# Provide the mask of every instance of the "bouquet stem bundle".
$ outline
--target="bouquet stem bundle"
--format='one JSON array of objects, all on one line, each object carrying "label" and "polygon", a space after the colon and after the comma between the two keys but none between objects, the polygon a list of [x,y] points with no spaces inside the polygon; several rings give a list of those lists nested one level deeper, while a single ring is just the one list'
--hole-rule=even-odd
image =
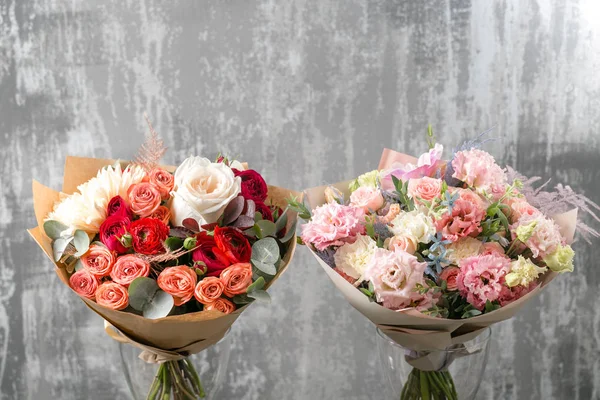
[{"label": "bouquet stem bundle", "polygon": [[199,377],[192,363],[186,357],[185,359],[164,362],[160,365],[156,375],[148,393],[147,400],[166,400],[170,399],[179,400],[187,400],[192,399],[205,398],[205,392]]},{"label": "bouquet stem bundle", "polygon": [[409,375],[407,380],[403,387],[400,399],[403,400],[458,400],[458,396],[454,381],[448,370],[440,371],[423,371],[416,368],[413,368]]}]

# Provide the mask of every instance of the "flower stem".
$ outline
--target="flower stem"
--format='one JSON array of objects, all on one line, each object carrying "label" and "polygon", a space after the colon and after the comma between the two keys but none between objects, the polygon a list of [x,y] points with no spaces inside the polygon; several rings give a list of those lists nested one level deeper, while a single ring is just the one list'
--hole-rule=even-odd
[{"label": "flower stem", "polygon": [[430,400],[430,393],[428,380],[427,375],[427,373],[423,371],[419,371],[420,380],[421,394],[423,400]]}]

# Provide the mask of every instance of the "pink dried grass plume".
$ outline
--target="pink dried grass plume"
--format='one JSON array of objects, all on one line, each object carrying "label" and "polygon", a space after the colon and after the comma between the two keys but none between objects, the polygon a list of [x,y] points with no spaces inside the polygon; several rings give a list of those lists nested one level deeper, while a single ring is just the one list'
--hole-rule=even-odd
[{"label": "pink dried grass plume", "polygon": [[148,125],[150,134],[146,138],[145,142],[141,145],[135,158],[133,164],[140,165],[148,173],[153,169],[158,166],[161,159],[167,149],[164,144],[158,133],[155,131],[147,114],[144,112],[144,117]]}]

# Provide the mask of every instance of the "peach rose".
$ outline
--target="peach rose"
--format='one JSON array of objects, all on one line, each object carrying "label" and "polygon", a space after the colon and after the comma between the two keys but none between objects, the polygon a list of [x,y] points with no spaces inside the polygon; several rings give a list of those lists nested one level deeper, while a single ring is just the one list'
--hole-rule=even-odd
[{"label": "peach rose", "polygon": [[380,191],[376,188],[368,186],[362,186],[357,189],[351,194],[350,199],[350,205],[356,207],[364,209],[366,212],[379,210],[384,204],[384,199]]},{"label": "peach rose", "polygon": [[95,294],[96,302],[105,307],[115,310],[123,310],[129,305],[129,298],[127,289],[118,283],[112,282],[105,282],[98,287]]},{"label": "peach rose", "polygon": [[232,297],[237,294],[245,293],[247,288],[252,284],[252,267],[250,263],[236,263],[226,268],[221,272],[220,277],[224,285],[224,289],[223,293],[228,297]]},{"label": "peach rose", "polygon": [[440,275],[440,279],[445,280],[447,285],[447,290],[452,291],[457,290],[457,284],[456,280],[458,275],[460,271],[459,267],[450,266],[443,269]]},{"label": "peach rose", "polygon": [[193,297],[197,279],[197,274],[193,269],[187,266],[176,266],[165,268],[158,277],[157,281],[159,288],[173,296],[175,306],[179,306],[189,301]]},{"label": "peach rose", "polygon": [[131,207],[131,211],[135,214],[141,217],[146,217],[155,212],[161,204],[161,195],[158,189],[150,183],[146,182],[142,182],[130,186],[128,190],[128,197]]},{"label": "peach rose", "polygon": [[99,283],[97,278],[93,275],[86,269],[81,269],[73,274],[70,278],[69,281],[71,288],[79,295],[88,299],[93,300]]},{"label": "peach rose", "polygon": [[398,235],[400,236],[395,236],[391,238],[387,241],[387,247],[390,251],[394,251],[396,249],[402,250],[410,254],[414,254],[416,252],[418,243],[416,239],[410,236]]},{"label": "peach rose", "polygon": [[235,304],[228,300],[224,298],[218,298],[217,300],[212,303],[205,305],[204,307],[204,311],[217,310],[226,314],[229,314],[233,312],[236,308]]},{"label": "peach rose", "polygon": [[442,183],[441,179],[427,177],[416,179],[410,179],[407,187],[409,196],[413,198],[418,198],[423,200],[430,201],[440,196],[441,193]]},{"label": "peach rose", "polygon": [[159,206],[157,210],[148,216],[150,218],[155,218],[161,220],[166,226],[167,224],[168,226],[171,215],[170,210],[165,206]]},{"label": "peach rose", "polygon": [[153,185],[159,192],[163,200],[167,200],[170,196],[170,192],[174,189],[174,176],[168,172],[160,168],[156,168],[149,172],[148,179],[149,183]]},{"label": "peach rose", "polygon": [[480,252],[480,255],[489,255],[506,256],[505,253],[504,248],[497,242],[487,242],[482,245]]},{"label": "peach rose", "polygon": [[114,264],[116,260],[116,256],[115,253],[103,245],[96,244],[92,244],[89,249],[80,259],[83,265],[90,273],[99,278],[109,276]]},{"label": "peach rose", "polygon": [[529,204],[525,198],[513,197],[503,202],[510,206],[509,221],[512,223],[514,223],[520,219],[523,215],[534,216],[540,215],[541,213],[538,209]]},{"label": "peach rose", "polygon": [[110,276],[114,282],[118,283],[126,287],[135,279],[139,277],[148,277],[150,270],[150,264],[146,261],[132,254],[122,256],[117,259],[110,274]]},{"label": "peach rose", "polygon": [[221,296],[223,292],[225,287],[223,283],[220,278],[216,277],[206,277],[199,282],[196,286],[194,294],[195,298],[201,303],[206,305],[214,302]]}]

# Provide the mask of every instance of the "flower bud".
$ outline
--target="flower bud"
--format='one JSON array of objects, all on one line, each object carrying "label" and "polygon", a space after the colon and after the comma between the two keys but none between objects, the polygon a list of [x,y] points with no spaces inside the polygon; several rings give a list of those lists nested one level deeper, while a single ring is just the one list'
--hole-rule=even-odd
[{"label": "flower bud", "polygon": [[197,239],[194,237],[188,237],[184,240],[183,245],[183,246],[186,250],[190,250],[195,248],[197,244]]}]

